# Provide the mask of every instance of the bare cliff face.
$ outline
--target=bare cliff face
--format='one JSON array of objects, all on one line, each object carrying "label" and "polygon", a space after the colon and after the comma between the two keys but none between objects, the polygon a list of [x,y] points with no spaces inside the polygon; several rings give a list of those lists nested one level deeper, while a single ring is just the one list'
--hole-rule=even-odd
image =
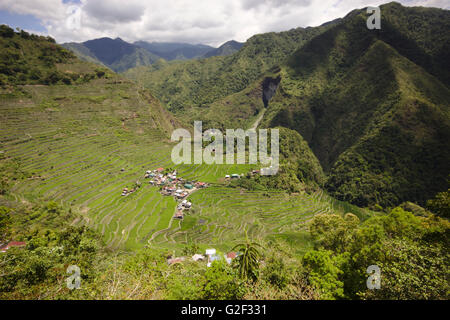
[{"label": "bare cliff face", "polygon": [[263,97],[262,97],[265,108],[267,108],[269,103],[269,102],[276,92],[278,88],[281,79],[282,78],[279,77],[275,78],[265,78],[262,84],[263,90]]}]

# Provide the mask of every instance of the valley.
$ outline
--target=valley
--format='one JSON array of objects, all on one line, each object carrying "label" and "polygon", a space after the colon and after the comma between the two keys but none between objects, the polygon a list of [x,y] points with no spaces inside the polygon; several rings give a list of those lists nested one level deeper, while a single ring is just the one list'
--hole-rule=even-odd
[{"label": "valley", "polygon": [[[365,9],[355,9],[345,16],[322,25],[253,35],[244,43],[231,40],[218,47],[176,42],[125,41],[118,37],[57,44],[55,39],[0,25],[0,299],[128,299],[209,300],[406,299],[448,299],[449,251],[450,116],[449,37],[450,10],[407,6],[394,2],[382,5],[383,29],[367,30]],[[171,155],[178,141],[170,141],[176,128],[192,133],[194,121],[203,121],[203,130],[258,129],[279,130],[279,169],[276,175],[263,175],[263,164],[176,164]],[[72,290],[64,285],[68,265],[82,268],[82,290]],[[372,291],[366,284],[368,267],[376,264],[382,271],[383,287]]]}]

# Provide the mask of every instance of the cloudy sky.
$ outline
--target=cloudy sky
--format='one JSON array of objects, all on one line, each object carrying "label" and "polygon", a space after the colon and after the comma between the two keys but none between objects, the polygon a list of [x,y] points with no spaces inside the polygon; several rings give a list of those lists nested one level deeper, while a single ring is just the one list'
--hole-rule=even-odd
[{"label": "cloudy sky", "polygon": [[[6,24],[39,34],[52,35],[59,43],[74,41],[78,42],[101,37],[120,37],[127,41],[145,40],[163,42],[171,41],[194,43],[201,43],[217,46],[229,40],[244,41],[255,34],[273,31],[282,31],[297,27],[315,26],[345,15],[353,9],[379,5],[389,1],[367,0],[125,0],[0,0],[0,24]],[[404,5],[436,7],[450,9],[450,0],[397,0]]]}]

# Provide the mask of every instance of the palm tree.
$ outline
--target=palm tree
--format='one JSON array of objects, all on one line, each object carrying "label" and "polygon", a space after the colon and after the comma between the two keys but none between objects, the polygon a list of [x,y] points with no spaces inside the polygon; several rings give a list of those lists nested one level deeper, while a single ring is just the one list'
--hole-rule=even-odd
[{"label": "palm tree", "polygon": [[258,276],[259,263],[259,259],[261,255],[260,251],[257,248],[262,246],[255,242],[249,241],[246,230],[246,242],[237,245],[231,250],[241,252],[237,259],[239,273],[241,278],[245,280],[249,279],[256,280]]}]

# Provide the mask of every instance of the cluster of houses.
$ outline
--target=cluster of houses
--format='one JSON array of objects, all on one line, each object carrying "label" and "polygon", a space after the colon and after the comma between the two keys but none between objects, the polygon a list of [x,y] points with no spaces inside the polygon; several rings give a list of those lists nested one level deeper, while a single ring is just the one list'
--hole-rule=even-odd
[{"label": "cluster of houses", "polygon": [[179,202],[177,208],[174,218],[179,219],[184,219],[184,211],[190,210],[192,203],[187,201],[185,198],[194,191],[200,189],[208,187],[208,184],[203,182],[191,182],[181,178],[177,177],[177,170],[164,174],[164,168],[159,168],[152,171],[147,171],[143,178],[150,179],[149,184],[155,186],[159,186],[161,189],[161,194],[167,196],[172,196]]},{"label": "cluster of houses", "polygon": [[[216,249],[208,249],[205,251],[205,255],[197,254],[195,254],[190,258],[194,261],[206,261],[207,263],[207,267],[210,267],[213,261],[219,261],[223,259],[229,264],[231,264],[232,260],[236,258],[241,253],[232,252],[222,255],[217,254]],[[185,257],[172,257],[167,260],[167,263],[170,265],[181,263],[187,260],[189,258]]]}]

